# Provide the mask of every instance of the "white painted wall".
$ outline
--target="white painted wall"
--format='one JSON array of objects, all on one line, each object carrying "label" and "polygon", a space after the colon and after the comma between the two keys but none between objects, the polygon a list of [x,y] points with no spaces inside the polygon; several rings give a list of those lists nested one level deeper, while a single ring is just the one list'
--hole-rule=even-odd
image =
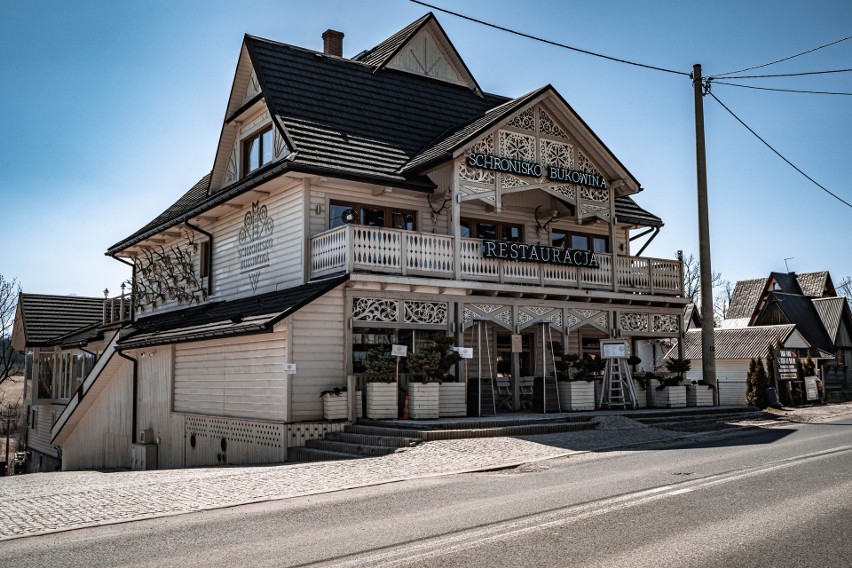
[{"label": "white painted wall", "polygon": [[344,340],[346,336],[344,325],[344,296],[342,287],[338,287],[300,310],[286,321],[292,338],[292,362],[297,364],[297,374],[291,375],[292,389],[292,410],[291,421],[296,422],[322,419],[322,403],[319,393],[333,388],[345,386]]},{"label": "white painted wall", "polygon": [[288,401],[286,381],[282,366],[286,361],[286,332],[280,331],[275,333],[261,334],[209,341],[178,344],[175,349],[174,384],[174,412],[268,420],[285,420]]}]

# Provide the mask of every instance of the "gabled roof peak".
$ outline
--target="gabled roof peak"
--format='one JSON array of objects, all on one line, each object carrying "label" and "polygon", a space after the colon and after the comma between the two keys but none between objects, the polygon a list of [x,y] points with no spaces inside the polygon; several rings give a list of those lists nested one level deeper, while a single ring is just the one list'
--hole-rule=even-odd
[{"label": "gabled roof peak", "polygon": [[464,85],[481,96],[482,92],[477,82],[433,13],[429,12],[376,46],[355,56],[353,60],[373,66],[376,73],[386,69],[394,69],[446,82]]}]

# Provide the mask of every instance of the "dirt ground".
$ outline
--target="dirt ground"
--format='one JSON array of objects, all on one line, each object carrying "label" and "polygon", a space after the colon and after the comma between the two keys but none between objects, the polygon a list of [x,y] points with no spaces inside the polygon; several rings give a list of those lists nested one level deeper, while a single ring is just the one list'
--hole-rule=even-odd
[{"label": "dirt ground", "polygon": [[[24,380],[23,382],[23,376],[14,376],[9,378],[0,385],[0,413],[5,413],[6,408],[12,405],[18,404],[19,408],[23,408],[22,400]],[[6,446],[5,423],[0,426],[0,462],[5,459]],[[10,445],[9,452],[11,461],[12,455],[16,448],[16,434],[13,430],[10,434]],[[20,423],[22,428],[23,420],[21,417]]]},{"label": "dirt ground", "polygon": [[852,417],[852,403],[838,403],[836,404],[816,405],[798,408],[780,409],[766,409],[766,412],[777,416],[791,422],[805,423],[820,422],[847,416]]}]

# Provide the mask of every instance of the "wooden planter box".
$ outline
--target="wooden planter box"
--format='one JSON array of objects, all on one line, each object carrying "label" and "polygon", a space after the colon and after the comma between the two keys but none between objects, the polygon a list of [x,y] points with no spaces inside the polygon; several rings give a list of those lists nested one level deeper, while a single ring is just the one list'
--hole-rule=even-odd
[{"label": "wooden planter box", "polygon": [[675,408],[686,407],[686,386],[668,386],[660,390],[652,383],[647,392],[649,396],[648,401],[650,405],[656,408]]},{"label": "wooden planter box", "polygon": [[[332,395],[328,395],[323,396],[323,414],[325,420],[333,420],[348,419],[348,396],[345,392],[338,396]],[[361,418],[363,414],[361,399],[362,399],[362,391],[356,391],[355,399],[356,401],[356,417]]]},{"label": "wooden planter box", "polygon": [[413,419],[435,419],[439,417],[439,383],[425,383],[409,382],[408,387],[408,396],[409,416]]},{"label": "wooden planter box", "polygon": [[707,406],[714,406],[714,390],[708,385],[699,385],[686,385],[686,403],[688,407]]},{"label": "wooden planter box", "polygon": [[327,394],[323,396],[323,416],[325,420],[333,420],[348,419],[348,397],[346,392],[339,395]]},{"label": "wooden planter box", "polygon": [[637,401],[637,408],[648,408],[648,390],[641,385],[637,380],[633,380],[633,386]]},{"label": "wooden planter box", "polygon": [[366,414],[369,419],[396,419],[398,416],[397,386],[395,382],[389,383],[372,382],[367,384],[367,403]]},{"label": "wooden planter box", "polygon": [[453,383],[444,382],[439,385],[439,417],[465,417],[467,414],[465,396],[465,383],[461,382]]},{"label": "wooden planter box", "polygon": [[560,407],[564,411],[595,410],[595,383],[584,381],[558,381]]}]

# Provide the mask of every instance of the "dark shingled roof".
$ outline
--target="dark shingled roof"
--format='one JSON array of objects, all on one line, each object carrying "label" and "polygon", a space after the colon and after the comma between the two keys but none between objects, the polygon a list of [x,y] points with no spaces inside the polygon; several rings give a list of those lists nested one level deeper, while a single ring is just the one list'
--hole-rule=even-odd
[{"label": "dark shingled roof", "polygon": [[756,310],[758,303],[766,285],[767,280],[765,277],[756,279],[737,281],[729,303],[729,307],[725,319],[751,318]]},{"label": "dark shingled roof", "polygon": [[836,351],[834,346],[811,299],[803,295],[772,291],[767,294],[766,305],[757,319],[756,324],[776,324],[784,322],[794,324],[812,346],[832,354]]},{"label": "dark shingled roof", "polygon": [[135,331],[120,340],[118,346],[123,349],[246,334],[270,331],[273,325],[347,280],[348,274],[307,284],[289,289],[241,299],[209,303],[181,310],[155,315],[137,320],[134,324]]},{"label": "dark shingled roof", "polygon": [[54,344],[62,337],[86,327],[101,323],[103,319],[103,298],[46,295],[21,293],[18,306],[21,312],[17,317],[22,317],[26,347],[48,346]]},{"label": "dark shingled roof", "polygon": [[296,147],[294,163],[323,169],[332,174],[339,171],[376,176],[398,181],[411,180],[396,173],[423,148],[445,132],[476,119],[492,108],[506,101],[504,97],[487,94],[483,98],[469,88],[394,70],[374,74],[375,68],[367,64],[320,54],[316,52],[247,35],[245,42],[271,113],[277,117]]},{"label": "dark shingled roof", "polygon": [[615,204],[615,212],[618,222],[636,224],[636,225],[652,227],[662,227],[664,224],[661,218],[649,212],[641,207],[629,196],[616,197]]},{"label": "dark shingled roof", "polygon": [[[369,52],[351,60],[247,35],[244,41],[268,107],[294,146],[294,152],[287,160],[269,165],[210,196],[210,174],[203,178],[175,203],[141,229],[109,248],[106,254],[114,254],[150,236],[195,216],[287,171],[296,171],[389,185],[430,192],[435,184],[419,170],[446,156],[447,151],[521,106],[550,85],[514,100],[491,94],[481,94],[467,87],[391,69],[375,70],[407,39],[433,17],[430,13],[393,36]],[[617,198],[617,215],[626,222],[660,227],[663,221],[624,198]]]},{"label": "dark shingled roof", "polygon": [[771,272],[770,278],[774,279],[777,286],[774,290],[789,294],[802,295],[802,291],[797,280],[795,273],[787,273]]}]

